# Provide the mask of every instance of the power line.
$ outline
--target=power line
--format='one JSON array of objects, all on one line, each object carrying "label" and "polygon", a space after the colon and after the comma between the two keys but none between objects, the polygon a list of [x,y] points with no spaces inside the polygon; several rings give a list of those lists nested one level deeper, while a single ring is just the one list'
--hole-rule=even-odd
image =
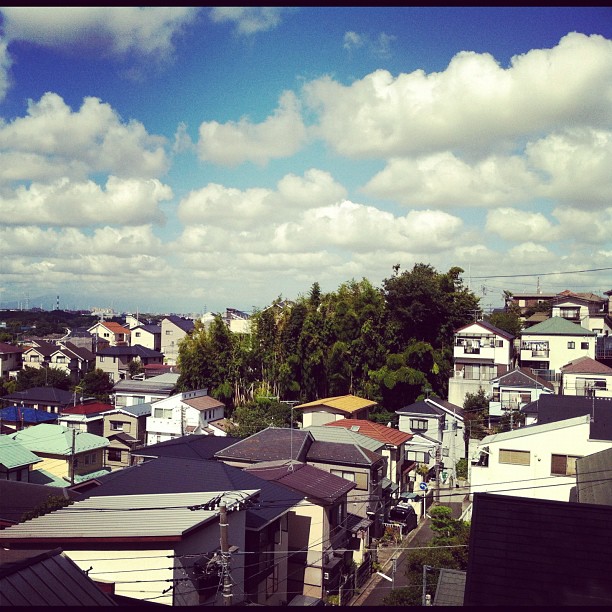
[{"label": "power line", "polygon": [[590,269],[560,272],[539,273],[527,274],[500,275],[474,276],[471,277],[472,280],[481,280],[493,278],[509,278],[532,277],[542,276],[559,275],[573,274],[582,273],[603,271],[608,270],[612,270],[612,267],[606,267],[604,268]]}]

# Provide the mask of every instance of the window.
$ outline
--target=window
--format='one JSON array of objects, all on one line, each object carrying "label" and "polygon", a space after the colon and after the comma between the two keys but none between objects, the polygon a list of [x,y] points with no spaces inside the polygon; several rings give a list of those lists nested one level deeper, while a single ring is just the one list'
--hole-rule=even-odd
[{"label": "window", "polygon": [[31,355],[30,358],[30,362],[39,362],[39,355]]},{"label": "window", "polygon": [[577,456],[560,455],[551,454],[551,475],[573,476],[576,475],[576,460],[581,457]]},{"label": "window", "polygon": [[573,341],[568,341],[567,346],[568,349],[575,349],[575,342]]},{"label": "window", "polygon": [[122,458],[122,451],[118,449],[110,449],[109,448],[107,457],[109,461],[112,461],[121,462]]},{"label": "window", "polygon": [[100,363],[101,361],[101,363],[105,361],[105,357],[100,355],[98,356]]},{"label": "window", "polygon": [[110,424],[110,429],[113,431],[123,431],[123,427],[124,423],[123,422],[115,421],[111,421]]},{"label": "window", "polygon": [[141,336],[141,332],[135,332],[135,337],[139,337],[138,338]]},{"label": "window", "polygon": [[499,348],[503,347],[503,340],[496,340],[495,346]]},{"label": "window", "polygon": [[172,408],[156,407],[154,410],[154,417],[157,418],[171,419],[172,417]]},{"label": "window", "polygon": [[411,430],[416,431],[427,431],[428,429],[428,421],[425,419],[410,419],[410,426]]},{"label": "window", "polygon": [[509,450],[505,449],[500,449],[499,454],[499,463],[507,464],[522,465],[526,466],[530,465],[530,451]]},{"label": "window", "polygon": [[170,335],[172,334],[172,330],[166,330],[165,333],[165,335]]},{"label": "window", "polygon": [[406,451],[406,457],[405,457],[407,461],[412,461],[424,463],[428,461],[427,460],[424,452],[410,451]]},{"label": "window", "polygon": [[350,471],[335,470],[331,469],[333,470],[330,470],[331,474],[335,475],[348,480],[352,482],[355,482],[355,473]]},{"label": "window", "polygon": [[56,359],[56,363],[65,363],[66,361],[66,360],[65,356],[58,356]]},{"label": "window", "polygon": [[589,348],[589,342],[581,342],[581,349],[584,350],[588,350]]}]

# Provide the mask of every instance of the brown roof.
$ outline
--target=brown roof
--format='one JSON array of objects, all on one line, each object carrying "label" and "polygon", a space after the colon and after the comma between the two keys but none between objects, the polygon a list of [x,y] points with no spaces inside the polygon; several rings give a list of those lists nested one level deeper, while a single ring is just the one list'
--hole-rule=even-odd
[{"label": "brown roof", "polygon": [[73,406],[69,406],[62,408],[61,413],[64,414],[79,414],[84,415],[95,414],[110,411],[115,409],[115,406],[101,402],[91,402],[93,403],[81,404],[77,404]]},{"label": "brown roof", "polygon": [[265,480],[274,481],[304,495],[308,498],[320,500],[324,503],[333,503],[342,496],[355,487],[355,483],[310,465],[292,461],[285,462],[281,465],[263,467],[257,465],[243,469]]},{"label": "brown roof", "polygon": [[349,414],[351,414],[361,409],[376,406],[377,402],[369,400],[352,395],[346,395],[342,396],[337,396],[319,399],[314,401],[295,406],[296,409],[315,407],[325,407],[337,410]]},{"label": "brown roof", "polygon": [[593,374],[612,375],[612,369],[604,364],[586,356],[582,356],[560,368],[563,373],[584,373]]},{"label": "brown roof", "polygon": [[0,354],[15,353],[22,353],[24,349],[21,347],[14,346],[10,344],[6,343],[0,342]]},{"label": "brown roof", "polygon": [[199,397],[183,400],[183,403],[189,406],[201,411],[221,407],[226,407],[223,403],[213,397],[208,395],[204,395]]},{"label": "brown roof", "polygon": [[403,432],[393,428],[369,421],[361,419],[342,419],[326,424],[328,426],[342,427],[390,445],[398,446],[411,439],[414,436],[410,433]]},{"label": "brown roof", "polygon": [[130,335],[131,331],[127,328],[124,327],[118,323],[110,321],[106,321],[101,323],[105,327],[111,331],[116,334],[123,334]]}]

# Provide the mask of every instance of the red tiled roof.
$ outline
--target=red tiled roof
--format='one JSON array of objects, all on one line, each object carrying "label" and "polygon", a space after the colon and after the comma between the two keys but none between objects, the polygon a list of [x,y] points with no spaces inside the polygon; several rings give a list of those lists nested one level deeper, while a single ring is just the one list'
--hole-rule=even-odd
[{"label": "red tiled roof", "polygon": [[100,402],[94,402],[86,404],[78,404],[75,406],[69,406],[65,408],[60,411],[64,414],[77,414],[86,415],[99,413],[114,410],[115,406],[108,404]]},{"label": "red tiled roof", "polygon": [[387,427],[383,425],[362,419],[341,419],[336,421],[328,423],[325,426],[343,427],[350,430],[387,444],[398,446],[413,438],[412,434],[400,431],[391,427]]},{"label": "red tiled roof", "polygon": [[593,374],[612,375],[612,369],[604,364],[586,356],[583,356],[561,367],[561,371],[564,373],[584,373]]}]

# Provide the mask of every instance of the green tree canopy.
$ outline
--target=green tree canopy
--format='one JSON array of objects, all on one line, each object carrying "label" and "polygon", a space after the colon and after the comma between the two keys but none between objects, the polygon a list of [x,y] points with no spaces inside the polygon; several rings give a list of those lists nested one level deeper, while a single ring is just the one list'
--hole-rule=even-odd
[{"label": "green tree canopy", "polygon": [[22,391],[34,387],[48,386],[67,391],[71,386],[71,381],[70,376],[58,368],[52,367],[47,367],[35,368],[25,365],[24,369],[19,371],[16,380],[16,391]]},{"label": "green tree canopy", "polygon": [[114,385],[108,374],[100,369],[98,368],[87,373],[80,382],[79,386],[82,390],[82,396],[93,397],[100,401],[107,403],[112,392]]}]

